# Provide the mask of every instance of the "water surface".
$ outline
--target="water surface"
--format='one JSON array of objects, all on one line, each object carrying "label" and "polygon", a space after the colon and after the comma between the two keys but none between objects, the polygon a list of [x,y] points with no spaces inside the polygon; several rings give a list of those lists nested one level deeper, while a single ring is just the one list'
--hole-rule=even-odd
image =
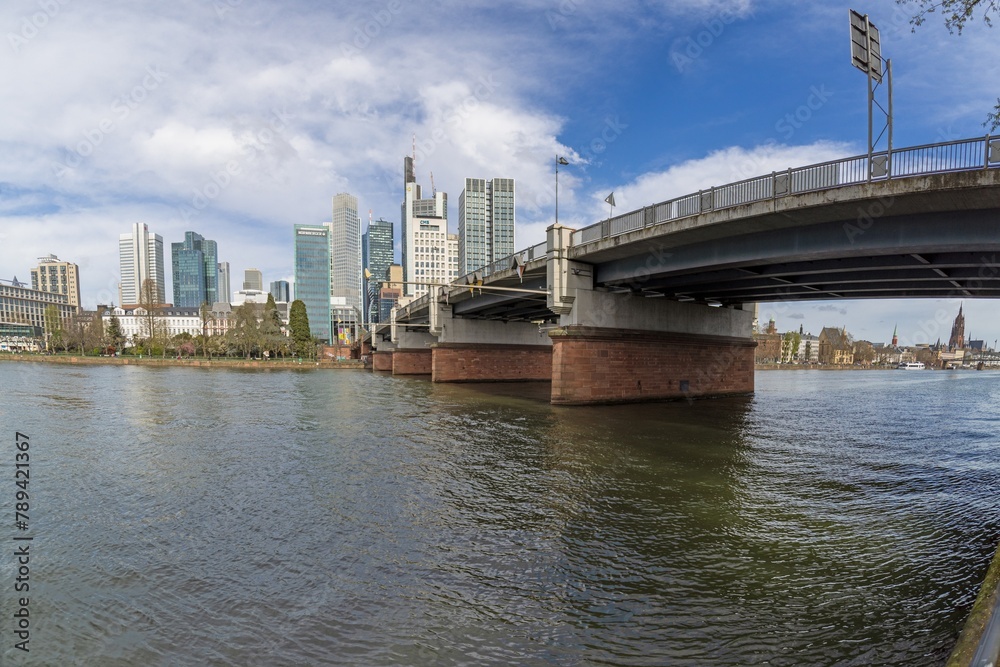
[{"label": "water surface", "polygon": [[[919,665],[943,663],[961,628],[998,540],[1000,374],[987,372],[758,372],[755,397],[615,407],[555,407],[546,403],[547,385],[442,385],[353,371],[271,371],[134,367],[87,367],[2,363],[0,419],[11,443],[15,429],[31,435],[32,558],[30,659],[12,649],[12,622],[0,620],[3,665]],[[0,555],[1,619],[11,619],[14,561]],[[0,455],[4,478],[12,478],[13,444]],[[12,504],[13,482],[1,493]],[[15,528],[0,533],[10,546]]]}]

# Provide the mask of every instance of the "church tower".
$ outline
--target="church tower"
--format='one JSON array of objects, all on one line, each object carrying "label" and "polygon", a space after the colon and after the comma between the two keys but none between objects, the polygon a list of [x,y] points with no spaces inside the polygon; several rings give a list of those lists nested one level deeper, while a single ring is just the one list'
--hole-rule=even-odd
[{"label": "church tower", "polygon": [[891,346],[895,348],[896,347],[898,347],[898,337],[897,333],[898,325],[894,325],[894,331],[892,337]]},{"label": "church tower", "polygon": [[954,322],[948,345],[951,350],[964,349],[965,345],[965,321],[963,313],[963,303],[960,307],[959,312]]}]

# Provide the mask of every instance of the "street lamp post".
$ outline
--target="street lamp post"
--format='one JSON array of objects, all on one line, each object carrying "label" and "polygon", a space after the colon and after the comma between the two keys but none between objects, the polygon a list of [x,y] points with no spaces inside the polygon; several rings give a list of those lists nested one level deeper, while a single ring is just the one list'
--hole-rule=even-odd
[{"label": "street lamp post", "polygon": [[555,223],[558,224],[558,167],[561,165],[569,165],[568,161],[563,157],[556,155],[555,174],[556,181],[555,198]]}]

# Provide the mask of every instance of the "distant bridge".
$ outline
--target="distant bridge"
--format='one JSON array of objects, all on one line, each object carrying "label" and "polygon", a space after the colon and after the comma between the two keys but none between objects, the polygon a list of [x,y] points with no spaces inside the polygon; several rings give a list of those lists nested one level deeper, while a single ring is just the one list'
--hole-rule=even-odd
[{"label": "distant bridge", "polygon": [[[686,195],[611,218],[575,231],[557,224],[547,229],[547,240],[436,289],[395,312],[395,325],[381,325],[374,330],[374,348],[425,352],[427,361],[414,367],[440,381],[538,379],[549,360],[554,403],[623,401],[753,391],[751,314],[744,304],[789,300],[925,297],[1000,298],[1000,139],[987,136],[848,158],[774,173]],[[503,368],[504,347],[533,348],[532,378]],[[454,373],[444,367],[454,353],[441,351],[441,372],[435,372],[431,350],[478,349],[481,354]],[[486,364],[484,346],[495,346],[501,359]],[[621,362],[586,361],[588,353],[605,360],[613,348]],[[539,336],[543,324],[553,326],[548,336]]]}]

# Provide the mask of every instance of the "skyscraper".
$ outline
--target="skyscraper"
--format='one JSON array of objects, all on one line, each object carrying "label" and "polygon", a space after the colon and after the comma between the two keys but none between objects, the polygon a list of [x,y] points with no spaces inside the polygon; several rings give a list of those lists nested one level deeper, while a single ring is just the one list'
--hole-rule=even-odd
[{"label": "skyscraper", "polygon": [[448,277],[446,282],[452,282],[459,277],[459,235],[455,234],[447,234],[446,241],[447,248],[446,271]]},{"label": "skyscraper", "polygon": [[185,232],[185,241],[171,244],[173,300],[175,307],[199,307],[205,303],[211,305],[218,301],[217,245],[215,241],[205,239],[199,234],[192,232]]},{"label": "skyscraper", "polygon": [[465,178],[465,188],[460,196],[459,209],[459,269],[462,274],[467,274],[495,261],[511,255],[515,252],[514,230],[515,226],[515,180],[507,178],[496,178],[492,180]]},{"label": "skyscraper", "polygon": [[270,284],[270,293],[274,298],[276,302],[290,302],[290,286],[288,281],[282,280],[277,281],[272,281]]},{"label": "skyscraper", "polygon": [[343,298],[348,307],[355,308],[359,314],[362,310],[362,284],[361,233],[357,197],[346,193],[341,193],[332,198],[332,216],[330,226],[330,245],[331,273],[330,296]]},{"label": "skyscraper", "polygon": [[366,301],[369,322],[379,322],[379,291],[381,287],[381,282],[386,279],[386,273],[394,258],[394,242],[393,223],[381,219],[369,223],[368,229],[363,238],[363,255],[364,266],[370,273],[372,277],[366,281]]},{"label": "skyscraper", "polygon": [[163,241],[162,237],[149,231],[145,223],[133,223],[131,233],[119,235],[120,270],[121,274],[119,305],[136,305],[140,303],[143,283],[147,280],[154,281],[156,292],[155,296],[158,303],[165,303],[164,261],[163,254]]},{"label": "skyscraper", "polygon": [[431,199],[421,199],[421,187],[415,181],[413,157],[404,157],[404,200],[401,207],[402,254],[404,277],[404,294],[408,296],[421,296],[427,293],[429,284],[443,284],[448,282],[447,241],[448,230],[447,217],[447,193],[434,192]]},{"label": "skyscraper", "polygon": [[294,225],[295,270],[295,299],[304,301],[312,335],[329,343],[331,339],[330,251],[330,229],[327,223],[322,225]]},{"label": "skyscraper", "polygon": [[231,281],[230,277],[231,273],[229,262],[220,262],[218,265],[218,301],[224,303],[230,303],[232,298]]},{"label": "skyscraper", "polygon": [[61,261],[53,254],[39,258],[39,266],[31,270],[31,289],[40,291],[67,295],[68,299],[68,305],[77,309],[81,306],[80,299],[79,268],[76,264]]},{"label": "skyscraper", "polygon": [[243,290],[250,290],[263,291],[263,279],[262,272],[255,268],[250,268],[245,270],[245,276],[243,284]]}]

